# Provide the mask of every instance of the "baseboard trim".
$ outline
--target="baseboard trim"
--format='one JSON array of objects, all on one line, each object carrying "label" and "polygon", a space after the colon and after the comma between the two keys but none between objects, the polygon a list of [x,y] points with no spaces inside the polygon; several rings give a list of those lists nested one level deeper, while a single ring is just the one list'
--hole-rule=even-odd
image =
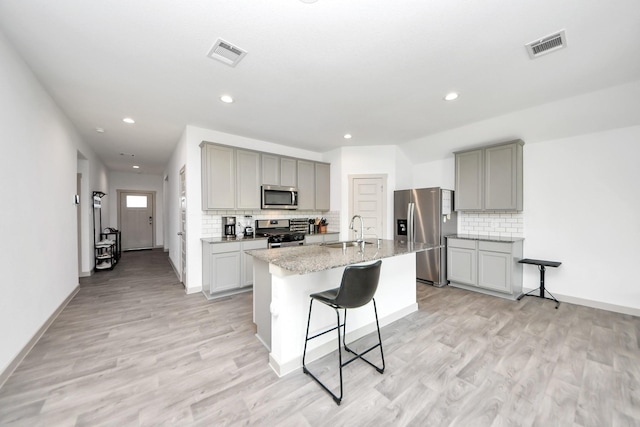
[{"label": "baseboard trim", "polygon": [[[559,301],[589,307],[618,313],[631,315],[640,317],[640,308],[629,307],[620,305],[597,301],[577,297],[560,294],[552,292],[553,296]],[[524,289],[522,293],[526,293],[538,288],[532,289]]]},{"label": "baseboard trim", "polygon": [[80,290],[80,285],[78,284],[74,290],[70,294],[39,329],[19,353],[0,374],[0,389],[6,381],[20,364],[59,315]]}]

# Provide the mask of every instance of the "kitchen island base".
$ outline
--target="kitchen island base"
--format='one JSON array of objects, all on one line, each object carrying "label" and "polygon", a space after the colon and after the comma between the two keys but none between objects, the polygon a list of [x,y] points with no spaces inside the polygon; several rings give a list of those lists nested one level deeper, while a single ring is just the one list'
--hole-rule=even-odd
[{"label": "kitchen island base", "polygon": [[[338,287],[340,283],[345,267],[334,268],[305,274],[297,274],[259,259],[254,259],[254,321],[257,326],[257,338],[270,350],[269,364],[279,377],[301,368],[310,294]],[[416,298],[416,273],[415,252],[383,259],[378,288],[375,296],[378,309],[379,321],[381,328],[418,310]],[[372,302],[360,308],[349,310],[349,328],[346,332],[347,342],[352,342],[376,330]],[[307,360],[313,361],[337,349],[335,341],[337,334],[327,334],[307,346]],[[314,313],[309,332],[314,334],[330,328],[336,323],[335,312],[327,307],[319,307]],[[384,332],[382,338],[384,346]]]}]

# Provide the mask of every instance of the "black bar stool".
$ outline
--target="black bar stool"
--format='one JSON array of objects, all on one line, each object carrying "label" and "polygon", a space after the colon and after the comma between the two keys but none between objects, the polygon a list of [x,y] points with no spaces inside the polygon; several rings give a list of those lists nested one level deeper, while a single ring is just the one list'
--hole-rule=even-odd
[{"label": "black bar stool", "polygon": [[[303,356],[303,372],[309,375],[326,391],[331,395],[336,403],[340,405],[343,395],[343,385],[342,368],[356,359],[360,359],[372,366],[380,373],[384,372],[385,366],[376,306],[374,295],[377,289],[382,261],[378,261],[372,264],[360,266],[349,266],[345,268],[340,287],[310,295],[310,301],[309,314]],[[305,363],[307,343],[306,342],[337,329],[338,333],[338,350],[339,356],[340,390],[339,396],[334,393],[314,375],[309,371]],[[369,301],[373,302],[378,338],[378,343],[361,353],[357,353],[349,348],[345,342],[347,309],[356,308],[366,305]],[[314,299],[332,308],[336,311],[337,326],[309,337],[309,327]],[[382,367],[378,367],[363,357],[365,355],[379,346],[382,360]],[[354,353],[354,357],[343,363],[342,359],[340,330],[343,326],[342,344],[347,352]],[[340,325],[339,309],[344,309],[344,323]]]}]

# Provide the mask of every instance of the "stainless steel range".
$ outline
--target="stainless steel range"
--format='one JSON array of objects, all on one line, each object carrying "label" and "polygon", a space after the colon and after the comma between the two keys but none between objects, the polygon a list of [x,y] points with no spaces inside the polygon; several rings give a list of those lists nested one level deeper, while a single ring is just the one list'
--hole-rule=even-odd
[{"label": "stainless steel range", "polygon": [[267,237],[268,245],[269,248],[275,248],[291,246],[299,246],[304,244],[305,234],[299,231],[292,231],[290,219],[269,219],[265,220],[256,220],[255,235]]}]

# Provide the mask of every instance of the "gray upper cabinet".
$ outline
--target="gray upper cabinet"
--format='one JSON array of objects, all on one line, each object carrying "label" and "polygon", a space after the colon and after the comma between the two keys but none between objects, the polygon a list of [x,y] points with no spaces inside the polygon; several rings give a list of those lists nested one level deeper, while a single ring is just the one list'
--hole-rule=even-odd
[{"label": "gray upper cabinet", "polygon": [[523,207],[523,143],[520,139],[508,143],[489,146],[483,148],[455,153],[456,176],[455,209],[462,211],[479,211],[483,210],[494,211],[521,211]]},{"label": "gray upper cabinet", "polygon": [[299,160],[297,162],[297,177],[298,199],[298,208],[301,210],[313,210],[315,206],[315,163],[311,161]]},{"label": "gray upper cabinet", "polygon": [[315,163],[315,209],[322,211],[329,211],[330,207],[330,194],[329,190],[330,184],[330,164],[322,163]]},{"label": "gray upper cabinet", "polygon": [[297,160],[293,158],[281,157],[280,160],[280,185],[285,186],[293,187],[297,187]]},{"label": "gray upper cabinet", "polygon": [[280,156],[274,155],[264,153],[261,154],[262,174],[262,179],[261,181],[263,185],[280,185],[281,180],[280,177]]},{"label": "gray upper cabinet", "polygon": [[261,185],[277,185],[298,188],[298,209],[328,211],[330,206],[330,164],[281,156],[274,154],[242,149],[203,141],[200,145],[202,161],[202,210],[261,210]]},{"label": "gray upper cabinet", "polygon": [[518,141],[509,144],[485,148],[485,204],[484,208],[487,210],[522,210],[523,204],[522,200],[523,196],[523,145],[522,141]]},{"label": "gray upper cabinet", "polygon": [[236,159],[237,163],[236,172],[236,187],[237,191],[236,200],[236,209],[260,209],[260,188],[261,178],[260,153],[251,151],[236,150]]},{"label": "gray upper cabinet", "polygon": [[456,173],[455,182],[455,194],[454,192],[455,201],[454,205],[456,210],[481,210],[483,207],[483,150],[475,150],[455,154],[455,169]]},{"label": "gray upper cabinet", "polygon": [[265,153],[261,153],[262,175],[262,185],[278,185],[290,187],[297,187],[297,159],[286,157],[281,157],[277,155]]},{"label": "gray upper cabinet", "polygon": [[202,168],[202,210],[219,209],[235,209],[235,204],[236,186],[235,188],[236,173],[235,150],[229,147],[203,143],[201,146]]}]

